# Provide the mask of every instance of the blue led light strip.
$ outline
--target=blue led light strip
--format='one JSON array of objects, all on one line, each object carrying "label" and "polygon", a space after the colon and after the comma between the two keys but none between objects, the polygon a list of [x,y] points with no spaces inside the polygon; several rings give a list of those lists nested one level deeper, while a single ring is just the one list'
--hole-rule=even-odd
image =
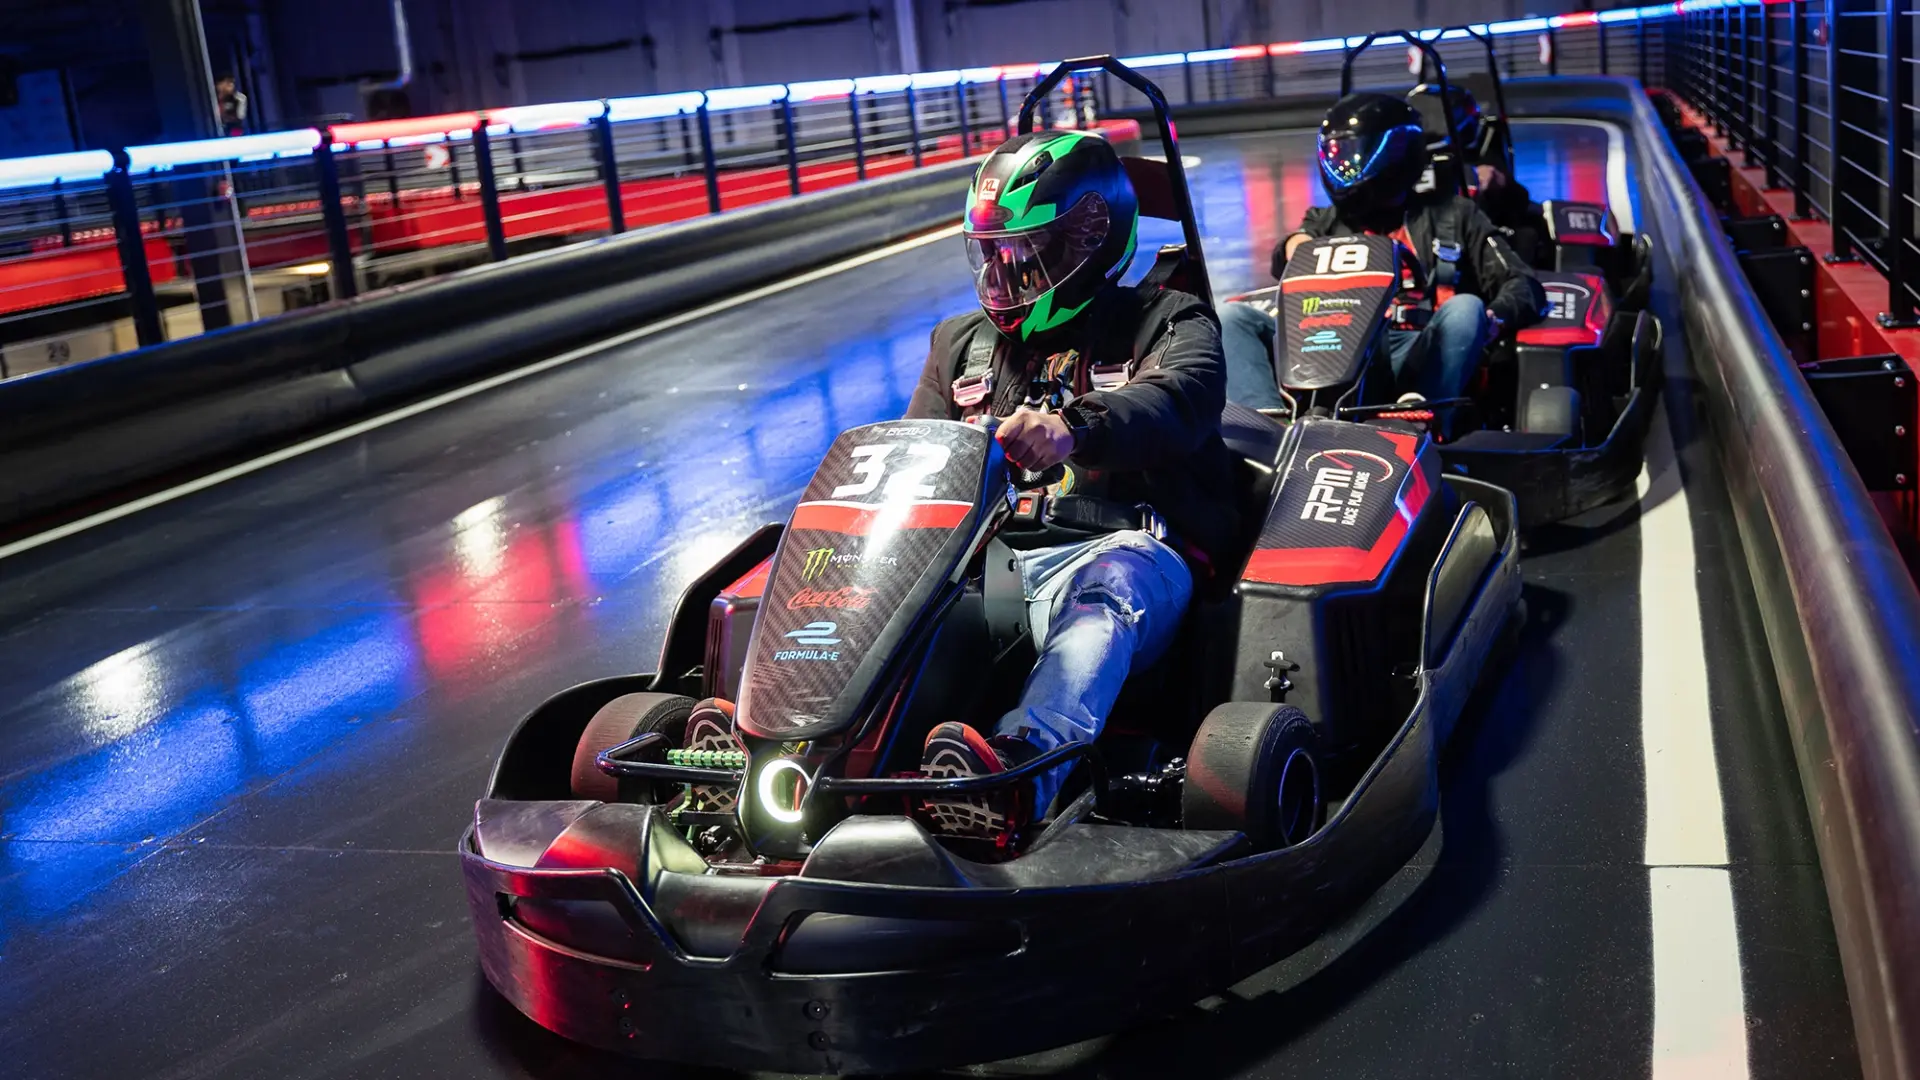
[{"label": "blue led light strip", "polygon": [[[479,113],[494,134],[586,125],[604,115],[612,122],[668,117],[706,109],[715,111],[869,94],[994,82],[1003,77],[1038,77],[1054,65],[1050,62],[844,79],[725,88],[603,100],[528,105],[485,110]],[[257,161],[310,154],[322,138],[318,129],[308,129],[133,147],[127,149],[133,173],[231,161]],[[1589,29],[1621,22],[1664,19],[1686,11],[1761,5],[1765,0],[1684,0],[1674,3],[1602,12],[1595,18],[1557,16],[1478,24],[1473,28],[1493,36],[1561,30]],[[89,151],[0,160],[0,191],[96,181],[113,167],[108,151]],[[1266,52],[1273,57],[1328,52],[1359,45],[1365,35],[1130,57],[1121,61],[1139,69],[1231,59]],[[468,137],[469,130],[395,138],[384,145]],[[1442,36],[1438,28],[1416,32],[1426,41]]]}]

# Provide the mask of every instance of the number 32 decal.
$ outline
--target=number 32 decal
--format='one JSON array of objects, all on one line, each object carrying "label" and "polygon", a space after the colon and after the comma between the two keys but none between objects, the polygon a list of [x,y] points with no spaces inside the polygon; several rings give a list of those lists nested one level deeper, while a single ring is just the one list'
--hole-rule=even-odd
[{"label": "number 32 decal", "polygon": [[888,499],[933,498],[937,490],[929,479],[945,468],[951,453],[950,446],[932,443],[905,444],[905,459],[889,468],[889,461],[902,444],[883,443],[856,446],[850,450],[856,481],[833,488],[830,497],[835,499],[871,494],[885,481],[884,497]]}]

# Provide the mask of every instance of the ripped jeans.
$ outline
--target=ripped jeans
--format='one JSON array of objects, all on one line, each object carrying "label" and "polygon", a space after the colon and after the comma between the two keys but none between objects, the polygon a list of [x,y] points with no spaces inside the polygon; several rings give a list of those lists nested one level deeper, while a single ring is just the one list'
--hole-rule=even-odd
[{"label": "ripped jeans", "polygon": [[[1090,741],[1098,735],[1132,667],[1154,662],[1171,644],[1192,595],[1192,576],[1182,556],[1143,531],[1128,530],[1073,544],[1016,553],[1024,586],[1029,624],[1040,653],[1017,708],[1003,716],[995,733],[1018,736],[1044,752],[1073,741]],[[1038,779],[1035,806],[1043,816],[1072,768],[1067,764]]]}]

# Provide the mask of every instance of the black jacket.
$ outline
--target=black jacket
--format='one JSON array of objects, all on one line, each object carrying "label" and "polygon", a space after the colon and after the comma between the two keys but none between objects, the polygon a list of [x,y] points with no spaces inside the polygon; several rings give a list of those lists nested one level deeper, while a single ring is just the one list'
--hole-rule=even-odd
[{"label": "black jacket", "polygon": [[[1546,294],[1524,261],[1510,248],[1505,237],[1468,197],[1454,195],[1418,197],[1408,210],[1405,220],[1414,253],[1430,271],[1434,260],[1434,240],[1440,224],[1450,225],[1449,232],[1460,248],[1458,291],[1480,296],[1511,331],[1532,325],[1545,315]],[[1332,207],[1309,208],[1298,231],[1314,238],[1367,231],[1340,219]],[[1282,239],[1272,255],[1272,273],[1277,280],[1284,273],[1286,237]]]},{"label": "black jacket", "polygon": [[[1225,401],[1225,366],[1217,315],[1193,296],[1168,290],[1143,300],[1133,289],[1116,287],[1103,292],[1064,337],[1037,349],[1003,338],[994,363],[992,414],[1010,415],[1023,401],[1030,368],[1054,353],[1073,347],[1097,367],[1139,361],[1133,376],[1117,388],[1087,391],[1074,399],[1088,430],[1073,458],[1074,465],[1101,473],[1110,500],[1151,503],[1183,544],[1223,572],[1239,531],[1233,488],[1234,463],[1220,436],[1220,417]],[[935,327],[925,368],[908,407],[907,418],[959,419],[951,393],[976,332],[994,333],[981,312],[973,311],[945,320]]]},{"label": "black jacket", "polygon": [[1507,178],[1503,184],[1481,188],[1476,197],[1476,203],[1493,225],[1505,235],[1511,248],[1523,260],[1536,269],[1550,269],[1552,257],[1547,225],[1542,208],[1532,201],[1528,189],[1515,179]]}]

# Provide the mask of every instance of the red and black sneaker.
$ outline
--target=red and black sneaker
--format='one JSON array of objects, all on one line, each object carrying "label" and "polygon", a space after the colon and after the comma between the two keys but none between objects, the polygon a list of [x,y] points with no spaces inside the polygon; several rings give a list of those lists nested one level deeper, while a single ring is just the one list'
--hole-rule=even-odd
[{"label": "red and black sneaker", "polygon": [[[1021,783],[975,795],[941,796],[922,800],[921,810],[942,835],[998,840],[1014,835],[1032,815],[1033,786],[1028,783]],[[928,777],[961,778],[1005,771],[1018,762],[1010,761],[971,726],[958,722],[945,722],[933,728],[924,745],[922,770]]]}]

